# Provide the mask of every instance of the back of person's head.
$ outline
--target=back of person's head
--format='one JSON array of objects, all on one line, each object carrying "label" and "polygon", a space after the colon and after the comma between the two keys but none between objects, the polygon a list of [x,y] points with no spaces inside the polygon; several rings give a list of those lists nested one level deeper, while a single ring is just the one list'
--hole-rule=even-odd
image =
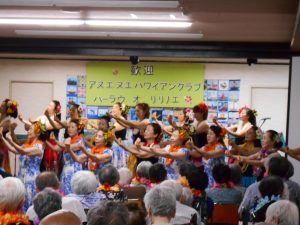
[{"label": "back of person's head", "polygon": [[139,177],[143,177],[149,179],[149,171],[152,165],[152,163],[148,161],[143,161],[141,162],[137,165],[137,167],[136,172]]},{"label": "back of person's head", "polygon": [[214,166],[212,171],[215,182],[220,184],[229,182],[231,177],[231,172],[229,166],[224,164],[218,164]]},{"label": "back of person's head", "polygon": [[174,180],[167,180],[163,181],[160,185],[160,186],[167,187],[168,187],[174,191],[176,196],[176,200],[179,201],[182,195],[182,191],[183,189],[182,185],[177,182]]},{"label": "back of person's head", "polygon": [[231,180],[234,184],[239,185],[240,185],[242,177],[242,172],[240,166],[237,164],[233,164],[229,165],[229,166],[231,173]]},{"label": "back of person's head", "polygon": [[287,159],[283,157],[279,156],[274,156],[270,158],[268,162],[268,167],[267,165],[269,175],[276,176],[278,176],[282,178],[285,178],[288,170],[289,170],[289,164]]},{"label": "back of person's head", "polygon": [[62,199],[59,193],[51,188],[45,188],[44,190],[40,192],[34,197],[33,202],[34,209],[36,213],[38,216],[39,220],[41,220],[48,215],[58,210],[62,209]]},{"label": "back of person's head", "polygon": [[132,173],[127,167],[123,167],[119,169],[118,170],[120,176],[119,185],[122,186],[129,185],[131,182],[133,175],[132,177]]},{"label": "back of person's head", "polygon": [[35,180],[36,186],[37,191],[42,191],[44,188],[49,187],[54,189],[58,189],[59,187],[59,181],[56,174],[54,172],[50,172],[46,171],[47,172],[43,172],[38,175]]},{"label": "back of person's head", "polygon": [[281,178],[280,178],[276,176],[269,176],[262,179],[259,185],[259,190],[261,194],[262,197],[266,197],[267,195],[270,199],[273,196],[281,196],[283,192],[284,188],[284,184]]},{"label": "back of person's head", "polygon": [[165,166],[161,163],[156,163],[152,165],[149,170],[149,178],[152,183],[159,183],[163,181],[167,178],[167,172]]},{"label": "back of person's head", "polygon": [[146,225],[146,221],[147,213],[144,205],[142,201],[128,201],[130,202],[126,202],[125,204],[128,210],[129,214],[129,220],[128,225]]},{"label": "back of person's head", "polygon": [[71,180],[72,190],[75,194],[82,195],[86,195],[91,193],[96,192],[98,186],[98,182],[95,175],[91,172],[89,171],[85,171],[81,170],[83,171],[79,171],[74,174]]},{"label": "back of person's head", "polygon": [[105,201],[101,201],[98,205],[90,209],[87,215],[87,225],[126,225],[128,224],[129,216],[127,207],[122,203],[121,202]]},{"label": "back of person's head", "polygon": [[19,211],[22,207],[24,202],[26,190],[24,185],[21,181],[20,179],[13,177],[8,177],[1,180],[0,181],[0,191],[1,195],[0,202],[0,211],[5,213],[6,212],[15,212]]},{"label": "back of person's head", "polygon": [[118,183],[120,178],[118,171],[113,165],[105,165],[99,172],[99,180],[102,185],[107,184],[112,186]]},{"label": "back of person's head", "polygon": [[189,183],[189,187],[194,189],[203,191],[207,188],[208,184],[208,176],[204,171],[200,170],[196,167],[192,167],[187,176],[186,177]]},{"label": "back of person's head", "polygon": [[79,217],[74,214],[73,212],[62,209],[50,214],[43,219],[40,223],[40,225],[66,225],[64,224],[73,225],[82,225],[82,224]]},{"label": "back of person's head", "polygon": [[193,195],[190,189],[186,187],[183,187],[182,194],[181,199],[180,197],[180,202],[185,205],[190,206],[192,206],[193,199]]},{"label": "back of person's head", "polygon": [[155,216],[166,217],[170,219],[175,216],[176,208],[176,198],[175,194],[173,190],[167,187],[159,186],[157,186],[149,191],[145,196],[144,198],[145,206],[149,216]]},{"label": "back of person's head", "polygon": [[279,200],[269,206],[266,212],[266,218],[265,222],[272,223],[270,224],[285,225],[298,225],[299,223],[299,212],[297,207],[294,203],[287,200]]},{"label": "back of person's head", "polygon": [[291,178],[294,174],[294,167],[292,163],[288,160],[289,168],[286,174],[285,178],[287,179]]}]

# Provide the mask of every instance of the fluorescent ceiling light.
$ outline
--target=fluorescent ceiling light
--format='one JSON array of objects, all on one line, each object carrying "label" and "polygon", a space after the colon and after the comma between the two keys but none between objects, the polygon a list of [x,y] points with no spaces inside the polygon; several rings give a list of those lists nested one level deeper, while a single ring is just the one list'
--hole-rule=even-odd
[{"label": "fluorescent ceiling light", "polygon": [[10,0],[8,1],[0,1],[0,6],[31,6],[35,7],[39,6],[43,7],[54,7],[52,6],[61,7],[90,7],[111,8],[177,8],[179,4],[178,1],[172,0],[143,0],[84,0],[86,1],[80,0],[42,0],[44,1],[36,0]]},{"label": "fluorescent ceiling light", "polygon": [[137,19],[138,17],[134,14],[130,14],[130,15],[133,19]]},{"label": "fluorescent ceiling light", "polygon": [[176,16],[172,14],[169,15],[171,19],[175,20],[176,18]]},{"label": "fluorescent ceiling light", "polygon": [[51,26],[49,25],[60,26],[64,26],[83,25],[84,23],[84,21],[83,20],[65,19],[1,19],[0,17],[0,24],[15,25],[46,25]]},{"label": "fluorescent ceiling light", "polygon": [[116,20],[88,20],[84,22],[88,25],[94,26],[109,27],[131,27],[150,28],[186,28],[191,26],[192,24],[191,22],[167,21],[136,21]]},{"label": "fluorescent ceiling light", "polygon": [[14,32],[18,35],[23,36],[40,36],[51,37],[49,36],[58,37],[67,37],[71,36],[76,37],[95,37],[102,38],[100,37],[113,38],[127,38],[152,39],[156,38],[161,40],[168,39],[168,40],[172,39],[176,40],[180,39],[189,40],[197,40],[203,38],[203,34],[201,33],[169,33],[171,32],[165,33],[157,33],[135,32],[108,32],[86,31],[62,31],[40,30],[17,30]]}]

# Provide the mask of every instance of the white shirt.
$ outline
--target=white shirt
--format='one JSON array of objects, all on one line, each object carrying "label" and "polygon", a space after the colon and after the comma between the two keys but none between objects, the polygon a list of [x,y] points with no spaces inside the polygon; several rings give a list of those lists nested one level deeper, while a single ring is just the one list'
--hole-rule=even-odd
[{"label": "white shirt", "polygon": [[197,224],[200,225],[202,224],[201,221],[200,215],[198,213],[195,209],[186,205],[182,204],[178,201],[176,201],[176,212],[175,217],[170,220],[171,224],[175,225],[184,224],[188,224],[190,221],[192,217],[196,212],[197,215]]},{"label": "white shirt", "polygon": [[[87,222],[87,218],[83,207],[79,200],[76,199],[72,197],[62,197],[62,209],[64,209],[72,212],[77,216],[79,217],[82,223],[85,222]],[[34,209],[33,205],[29,207],[26,213],[26,214],[29,218],[29,220],[33,221],[37,216],[37,215]]]}]

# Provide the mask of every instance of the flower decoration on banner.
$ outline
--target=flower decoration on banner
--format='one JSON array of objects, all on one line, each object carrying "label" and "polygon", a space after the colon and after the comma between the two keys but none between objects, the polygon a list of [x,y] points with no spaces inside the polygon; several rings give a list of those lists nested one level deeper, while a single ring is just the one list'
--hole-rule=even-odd
[{"label": "flower decoration on banner", "polygon": [[0,224],[3,225],[19,224],[26,225],[30,225],[29,218],[29,217],[23,214],[19,213],[8,213],[0,212]]},{"label": "flower decoration on banner", "polygon": [[208,108],[207,104],[203,101],[202,101],[198,104],[200,109],[201,113],[207,113],[208,112]]},{"label": "flower decoration on banner", "polygon": [[40,121],[42,120],[35,122],[34,125],[34,132],[36,135],[45,134],[47,131],[46,126],[45,124]]},{"label": "flower decoration on banner", "polygon": [[130,108],[129,106],[124,103],[121,104],[121,109],[124,115],[128,115]]},{"label": "flower decoration on banner", "polygon": [[119,185],[117,184],[113,186],[109,185],[111,184],[105,183],[102,185],[100,185],[99,189],[98,187],[98,191],[113,192],[120,192],[121,190]]},{"label": "flower decoration on banner", "polygon": [[115,139],[115,136],[112,130],[116,127],[112,127],[106,132],[104,132],[104,140],[106,145],[111,144],[112,144]]},{"label": "flower decoration on banner", "polygon": [[192,96],[185,96],[184,99],[186,103],[190,103],[191,105],[192,101]]},{"label": "flower decoration on banner", "polygon": [[14,100],[8,100],[6,104],[7,109],[7,113],[10,114],[14,113],[17,109],[18,103]]}]

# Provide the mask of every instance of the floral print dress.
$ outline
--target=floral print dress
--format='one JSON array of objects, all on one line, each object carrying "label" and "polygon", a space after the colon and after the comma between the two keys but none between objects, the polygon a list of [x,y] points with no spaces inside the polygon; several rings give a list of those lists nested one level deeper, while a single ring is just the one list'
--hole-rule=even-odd
[{"label": "floral print dress", "polygon": [[[61,176],[61,188],[64,194],[67,195],[71,193],[72,193],[71,180],[74,174],[79,171],[82,170],[82,165],[79,163],[74,161],[71,156],[70,153],[64,153],[63,158],[64,156],[64,165]],[[83,143],[83,139],[81,136],[77,136],[73,138],[71,138],[71,144]],[[73,152],[78,156],[81,155],[82,151],[79,149]]]},{"label": "floral print dress", "polygon": [[[37,176],[40,172],[40,165],[42,161],[43,155],[37,156],[32,156],[20,155],[19,158],[19,162],[20,168],[18,173],[18,177],[22,180],[25,186],[26,192],[25,200],[24,205],[24,210],[28,211],[27,210],[32,204],[33,197],[34,197],[36,193],[36,189],[35,180]],[[37,147],[43,154],[44,153],[44,147],[43,142],[39,141],[40,140],[36,140],[32,142],[26,142],[21,146],[26,149],[27,148]]]}]

